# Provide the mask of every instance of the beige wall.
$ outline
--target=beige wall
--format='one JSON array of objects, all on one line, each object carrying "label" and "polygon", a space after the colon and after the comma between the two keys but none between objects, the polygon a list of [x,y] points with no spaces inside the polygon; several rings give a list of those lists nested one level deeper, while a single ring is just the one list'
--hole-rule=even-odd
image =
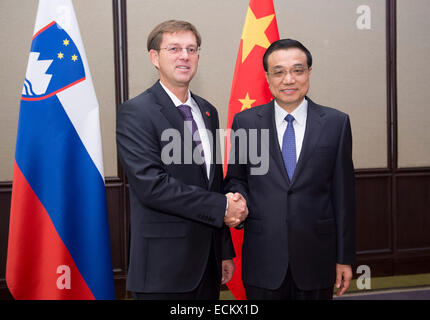
[{"label": "beige wall", "polygon": [[[0,123],[0,134],[2,141],[0,148],[0,181],[8,181],[12,180],[14,155],[19,109],[19,101],[24,81],[28,58],[35,21],[37,8],[37,1],[23,0],[0,0],[0,7],[0,41],[1,45],[0,58],[2,65],[2,71],[0,75],[1,100],[0,109],[1,118]],[[115,135],[115,92],[114,79],[112,1],[94,0],[89,1],[75,0],[73,2],[91,73],[100,107],[101,126],[103,145],[104,171],[106,176],[117,176],[117,171]]]},{"label": "beige wall", "polygon": [[[0,181],[11,180],[12,176],[19,109],[19,103],[27,66],[27,61],[32,38],[35,19],[35,14],[37,7],[37,1],[27,1],[28,5],[24,6],[13,0],[2,0],[0,4],[0,39],[1,48],[0,53],[1,68],[0,77],[0,90],[1,94],[0,113],[0,135],[1,139],[0,150]],[[13,33],[7,32],[13,30]]]},{"label": "beige wall", "polygon": [[[386,93],[386,52],[385,1],[377,0],[287,0],[274,0],[280,36],[300,39],[310,50],[314,57],[310,96],[314,101],[340,109],[351,116],[354,143],[353,155],[356,168],[378,168],[387,166]],[[146,39],[150,30],[161,21],[172,18],[188,20],[196,25],[203,37],[199,71],[192,83],[192,90],[211,101],[219,110],[221,127],[226,127],[228,103],[238,47],[249,0],[219,0],[215,1],[193,0],[127,0],[128,27],[129,79],[130,97],[133,97],[157,81],[157,73],[150,63],[146,50]],[[429,129],[429,112],[425,102],[429,100],[430,64],[429,25],[430,3],[426,0],[398,0],[398,54],[399,166],[430,166]],[[0,75],[1,105],[0,135],[2,139],[0,146],[0,181],[11,180],[19,106],[19,98],[23,83],[36,13],[36,1],[24,0],[0,0],[1,51],[2,71]],[[115,97],[113,51],[112,0],[73,0],[100,106],[105,172],[105,176],[117,176],[115,136]],[[356,12],[361,5],[367,5],[370,10],[370,25],[366,25],[362,12]],[[364,29],[359,29],[360,21]]]},{"label": "beige wall", "polygon": [[[360,1],[354,0],[319,0],[283,1],[275,1],[280,37],[289,37],[298,39],[304,43],[313,55],[314,61],[309,96],[316,102],[342,110],[350,115],[353,134],[353,155],[355,168],[382,168],[387,167],[387,122],[386,113],[387,109],[386,78],[386,30],[385,1],[375,0]],[[357,8],[365,3],[370,9],[370,29],[359,30],[356,24],[361,15],[357,13]]]},{"label": "beige wall", "polygon": [[398,157],[399,167],[419,167],[430,166],[430,109],[429,105],[430,99],[430,20],[430,4],[428,0],[397,0],[397,17],[398,21],[397,34],[397,63],[398,73],[397,77],[398,95]]}]

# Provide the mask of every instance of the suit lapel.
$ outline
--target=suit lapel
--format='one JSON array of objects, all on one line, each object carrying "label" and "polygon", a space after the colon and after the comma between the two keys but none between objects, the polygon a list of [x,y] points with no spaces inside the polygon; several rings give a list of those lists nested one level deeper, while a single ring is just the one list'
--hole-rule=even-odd
[{"label": "suit lapel", "polygon": [[[269,147],[270,153],[283,178],[288,185],[291,183],[287,174],[279,145],[275,120],[274,109],[274,104],[273,100],[261,109],[258,114],[259,118],[257,121],[257,128],[262,129],[269,129]],[[269,161],[269,165],[272,165],[273,162]]]},{"label": "suit lapel", "polygon": [[324,117],[324,113],[316,104],[306,97],[308,101],[308,107],[306,124],[305,133],[300,154],[294,174],[292,183],[294,183],[298,178],[302,170],[304,169],[306,162],[312,153],[321,134],[322,129],[325,121]]},{"label": "suit lapel", "polygon": [[151,89],[156,98],[156,103],[161,107],[161,111],[166,118],[171,124],[172,128],[176,129],[180,131],[182,138],[184,135],[184,121],[181,115],[168,95],[161,86],[158,81]]}]

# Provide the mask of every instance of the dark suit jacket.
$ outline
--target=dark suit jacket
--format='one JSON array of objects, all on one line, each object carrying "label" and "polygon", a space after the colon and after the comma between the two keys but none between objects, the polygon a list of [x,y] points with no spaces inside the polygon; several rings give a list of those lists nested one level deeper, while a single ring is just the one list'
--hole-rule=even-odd
[{"label": "dark suit jacket", "polygon": [[[334,109],[318,105],[308,99],[308,112],[305,133],[301,152],[292,181],[288,178],[278,141],[274,115],[274,102],[247,110],[236,115],[233,121],[232,129],[244,128],[247,132],[251,129],[269,129],[269,145],[260,142],[261,130],[259,130],[257,147],[259,154],[266,152],[269,156],[269,167],[266,175],[250,175],[251,167],[259,167],[250,163],[229,165],[226,181],[225,191],[241,192],[247,200],[250,214],[245,222],[242,252],[242,267],[243,281],[250,285],[270,289],[280,288],[290,264],[293,279],[301,290],[312,290],[331,287],[335,281],[335,263],[352,264],[355,258],[355,193],[354,172],[352,160],[352,142],[349,116]],[[233,148],[239,154],[239,142]]]},{"label": "dark suit jacket", "polygon": [[[138,96],[126,102],[119,108],[117,116],[117,142],[119,157],[125,169],[130,187],[131,232],[129,268],[127,282],[127,290],[135,292],[185,292],[195,290],[202,277],[212,245],[215,252],[221,275],[221,260],[235,257],[229,230],[223,223],[226,207],[226,199],[222,191],[222,165],[212,165],[209,181],[204,166],[195,163],[183,164],[184,152],[191,152],[190,148],[184,147],[183,139],[184,131],[184,119],[158,81],[156,84]],[[166,129],[176,129],[181,135],[181,163],[166,164],[161,161],[162,149],[172,141],[162,141],[161,136]],[[215,131],[219,126],[217,111],[210,103],[196,95],[191,95],[199,106],[207,128],[215,136]],[[216,156],[216,144],[212,143],[212,156]]]}]

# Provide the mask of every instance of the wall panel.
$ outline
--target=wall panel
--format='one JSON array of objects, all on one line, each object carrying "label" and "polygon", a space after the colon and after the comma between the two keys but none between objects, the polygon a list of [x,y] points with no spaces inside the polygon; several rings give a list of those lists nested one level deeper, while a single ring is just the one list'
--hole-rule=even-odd
[{"label": "wall panel", "polygon": [[386,77],[386,16],[385,2],[377,0],[366,1],[320,0],[280,1],[274,1],[277,15],[280,37],[297,39],[303,42],[313,55],[314,60],[311,81],[310,97],[316,102],[342,110],[350,115],[353,134],[353,160],[356,168],[387,168],[387,118]]},{"label": "wall panel", "polygon": [[379,176],[368,177],[365,176],[356,178],[357,228],[356,232],[357,236],[357,247],[356,249],[358,254],[373,253],[391,252],[392,248],[391,235],[392,237],[391,227],[392,223],[391,214],[391,180],[389,175],[378,177]]},{"label": "wall panel", "polygon": [[37,7],[37,1],[29,1],[24,7],[21,2],[13,0],[2,0],[0,3],[0,37],[1,50],[0,51],[0,60],[2,63],[2,72],[0,72],[0,134],[1,138],[0,149],[0,181],[11,181],[13,173],[14,154],[15,148],[19,109],[20,98],[24,82],[28,58],[35,20],[35,14]]},{"label": "wall panel", "polygon": [[399,176],[396,178],[397,216],[397,246],[399,251],[424,250],[430,252],[430,193],[430,175],[420,176],[410,175],[408,176]]},{"label": "wall panel", "polygon": [[430,6],[428,0],[397,0],[397,52],[398,128],[398,166],[402,168],[409,167],[430,167],[430,108],[428,107],[430,99],[430,63],[429,59],[430,53],[429,31],[430,27]]},{"label": "wall panel", "polygon": [[0,183],[0,208],[1,212],[0,217],[0,300],[6,298],[10,297],[10,296],[6,287],[5,276],[6,266],[7,248],[8,244],[9,218],[11,195],[11,184]]}]

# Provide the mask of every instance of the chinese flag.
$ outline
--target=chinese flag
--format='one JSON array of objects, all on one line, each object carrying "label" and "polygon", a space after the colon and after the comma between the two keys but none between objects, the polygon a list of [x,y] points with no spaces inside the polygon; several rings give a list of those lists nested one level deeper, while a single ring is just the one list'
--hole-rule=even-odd
[{"label": "chinese flag", "polygon": [[[230,129],[235,114],[249,108],[269,102],[272,98],[265,76],[262,61],[263,55],[272,42],[279,40],[279,36],[275,13],[274,9],[273,0],[250,0],[243,29],[238,52],[230,97],[229,104],[227,124],[227,129]],[[227,285],[236,299],[241,300],[247,299],[242,281],[241,262],[241,252],[243,236],[243,230],[237,230],[232,228],[231,230],[233,241],[237,256],[234,260],[236,267],[233,278]],[[226,157],[224,173],[226,173],[229,154],[230,152],[230,140],[227,136]]]}]

